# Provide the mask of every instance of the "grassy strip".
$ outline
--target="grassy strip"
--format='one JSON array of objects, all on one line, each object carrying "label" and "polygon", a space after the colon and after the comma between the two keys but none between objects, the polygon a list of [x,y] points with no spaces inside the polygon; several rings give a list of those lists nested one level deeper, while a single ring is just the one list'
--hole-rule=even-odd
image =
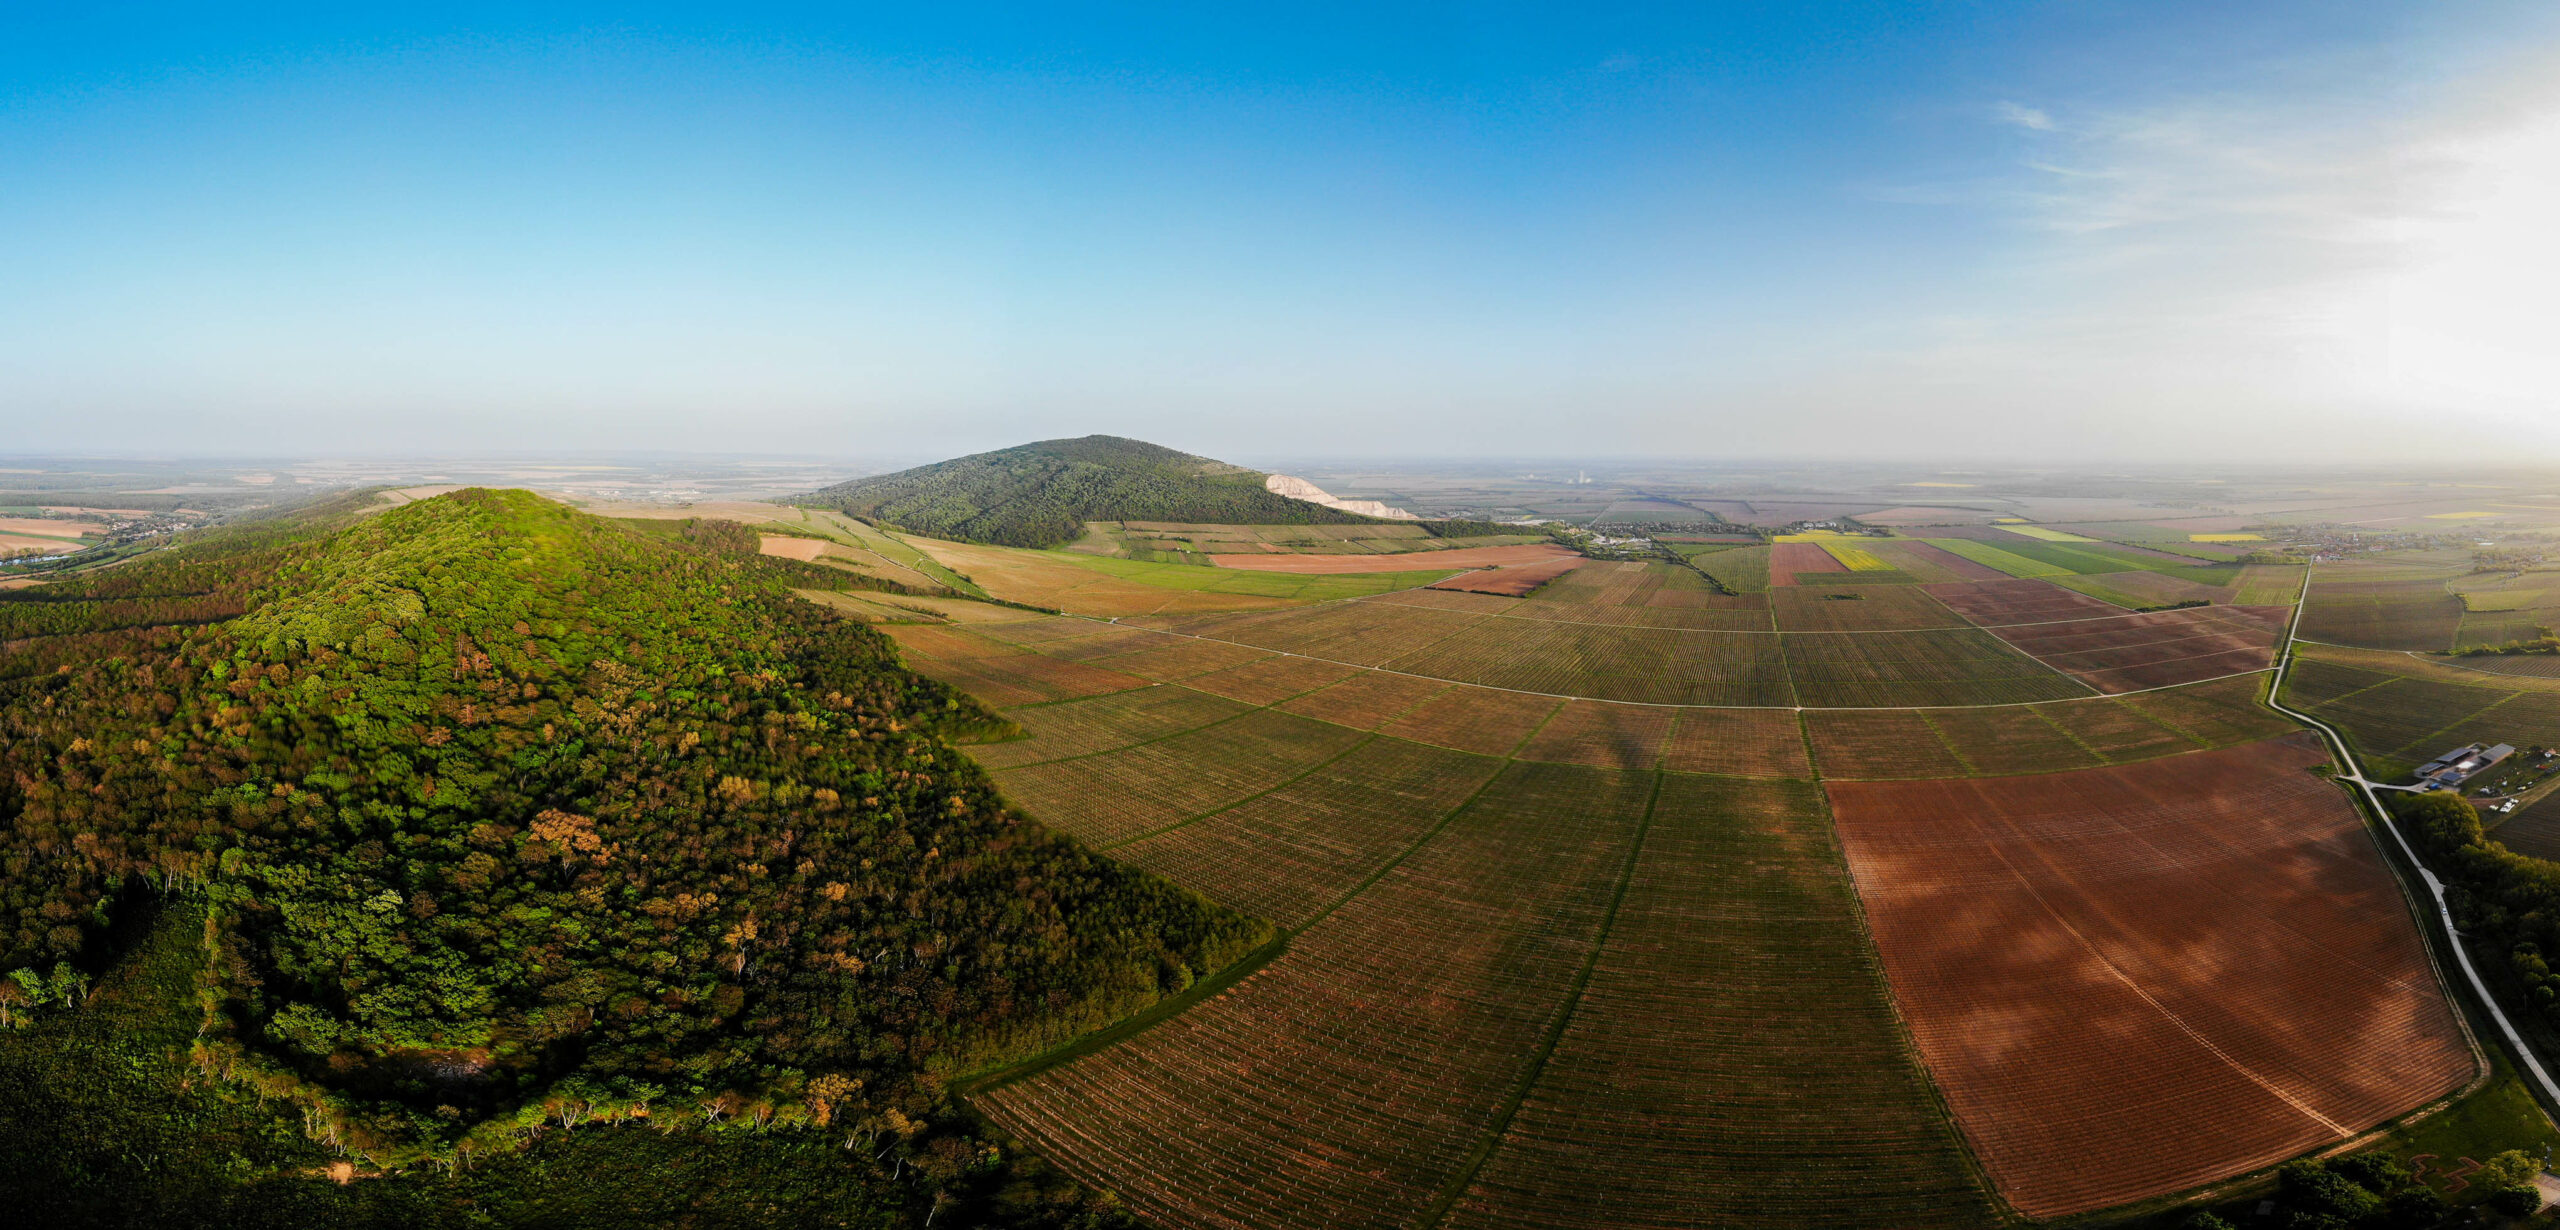
[{"label": "grassy strip", "polygon": [[1507,760],[1468,797],[1450,809],[1427,831],[1296,929],[1279,931],[1268,943],[1190,988],[1114,1025],[1017,1062],[980,1071],[955,1079],[949,1087],[956,1096],[967,1097],[1022,1080],[1070,1061],[1105,1050],[1229,988],[1284,954],[1291,939],[1315,926],[1388,875],[1474,804],[1510,764]]},{"label": "grassy strip", "polygon": [[1540,1078],[1574,1017],[1607,943],[1641,857],[1664,779],[1657,770],[1652,791],[1586,960],[1570,987],[1561,1008],[1514,1089],[1481,1137],[1416,1224],[1417,1230],[1436,1230],[1504,1139],[1516,1114]]}]

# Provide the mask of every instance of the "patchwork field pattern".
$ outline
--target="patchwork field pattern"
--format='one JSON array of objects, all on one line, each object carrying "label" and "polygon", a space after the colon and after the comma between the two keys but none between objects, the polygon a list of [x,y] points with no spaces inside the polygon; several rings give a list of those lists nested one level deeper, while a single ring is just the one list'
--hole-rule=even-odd
[{"label": "patchwork field pattern", "polygon": [[[924,552],[937,564],[1008,600],[1090,616],[1109,617],[1186,612],[1262,609],[1375,594],[1427,584],[1455,567],[1416,571],[1373,571],[1342,575],[1265,572],[1119,559],[1068,551],[1035,551],[919,539]],[[1380,555],[1380,567],[1400,567],[1413,556]]]},{"label": "patchwork field pattern", "polygon": [[1508,565],[1496,568],[1472,571],[1434,583],[1429,589],[1478,593],[1523,598],[1587,562],[1581,556],[1570,556],[1550,562]]},{"label": "patchwork field pattern", "polygon": [[2076,676],[2103,693],[2131,692],[2268,669],[2289,609],[2217,606],[2121,616],[2109,619],[2011,626],[1998,631],[1998,636],[2053,668]]},{"label": "patchwork field pattern", "polygon": [[[1315,914],[1284,955],[1230,989],[1117,1046],[978,1095],[995,1122],[1122,1196],[1148,1219],[1177,1227],[1412,1226],[1445,1208],[1445,1225],[1842,1225],[1885,1210],[1899,1226],[1979,1225],[1989,1210],[1921,1076],[1905,1058],[1812,786],[1515,764],[1350,899]],[[1770,1185],[1767,1175],[1808,1161],[1861,1182]],[[1600,1158],[1627,1168],[1596,1198],[1586,1178]],[[1251,804],[1138,847],[1227,824]],[[1300,916],[1322,894],[1300,891],[1281,907]],[[1401,810],[1430,815],[1447,793]],[[1674,1141],[1671,1149],[1634,1150],[1636,1140]],[[1752,1114],[1731,1113],[1746,1082]],[[1350,861],[1375,860],[1393,835]]]},{"label": "patchwork field pattern", "polygon": [[2440,753],[2470,742],[2504,742],[2517,747],[2560,746],[2560,680],[2475,673],[2398,654],[2364,653],[2305,646],[2286,680],[2286,701],[2339,727],[2359,752],[2376,759],[2378,772],[2404,771]]},{"label": "patchwork field pattern", "polygon": [[1816,585],[1774,589],[1767,597],[1778,627],[1787,631],[1903,630],[1967,626],[1965,620],[1941,601],[1914,585],[1891,585],[1835,589]]},{"label": "patchwork field pattern", "polygon": [[1296,930],[1306,924],[1419,839],[1483,787],[1501,765],[1501,761],[1394,739],[1373,739],[1322,768],[1261,797],[1115,849],[1113,856],[1147,868],[1222,901]]},{"label": "patchwork field pattern", "polygon": [[2380,649],[2442,651],[2451,648],[2463,616],[2462,600],[2445,591],[2444,581],[2449,572],[2435,573],[2390,565],[2329,564],[2316,569],[2306,596],[2298,634],[2305,639]]},{"label": "patchwork field pattern", "polygon": [[1382,663],[1387,669],[1497,688],[1554,695],[1657,704],[1784,705],[1792,701],[1787,665],[1772,635],[1496,619]]},{"label": "patchwork field pattern", "polygon": [[991,771],[1005,794],[1047,824],[1103,848],[1155,833],[1214,810],[1235,805],[1293,781],[1358,745],[1365,738],[1359,732],[1264,708],[1186,732],[1098,754]]},{"label": "patchwork field pattern", "polygon": [[1299,934],[1281,958],[1218,995],[1114,1047],[980,1095],[977,1103],[1000,1126],[1118,1193],[1143,1217],[1182,1227],[1408,1227],[1454,1182],[1566,1013],[1644,824],[1655,778],[1560,766],[1516,766],[1367,889]]},{"label": "patchwork field pattern", "polygon": [[[1501,1141],[1449,1212],[1449,1227],[1638,1227],[1981,1226],[1994,1220],[1923,1082],[1904,1053],[1812,785],[1764,781],[1742,788],[1671,780],[1655,803],[1632,875],[1571,1020]],[[1773,1182],[1783,1172],[1856,1177],[1850,1182]]]},{"label": "patchwork field pattern", "polygon": [[2356,814],[2336,787],[2305,770],[2326,758],[2306,735],[2135,765],[2012,778],[1926,782],[1831,782],[1826,789],[1898,1004],[1951,1109],[2001,1192],[2028,1216],[2061,1216],[2175,1192],[2341,1140],[2469,1081],[2474,1060],[2437,984],[2406,907]]},{"label": "patchwork field pattern", "polygon": [[1816,542],[1783,542],[1774,544],[1769,548],[1768,565],[1769,583],[1773,586],[1786,586],[1800,583],[1800,578],[1806,574],[1846,572],[1848,568]]},{"label": "patchwork field pattern", "polygon": [[1869,547],[1879,558],[1909,574],[1922,583],[2001,580],[2008,574],[1923,541],[1898,539],[1873,542]]},{"label": "patchwork field pattern", "polygon": [[[2320,757],[2257,701],[2261,675],[2099,696],[2082,678],[2211,656],[2162,650],[2185,639],[2237,637],[2261,668],[2282,613],[2221,608],[2138,616],[2042,582],[2011,579],[1863,587],[1888,599],[1718,594],[1667,567],[1594,563],[1529,599],[1418,590],[1323,606],[1143,618],[1148,629],[1042,617],[909,632],[921,669],[956,663],[989,678],[1049,657],[1129,686],[1006,709],[1029,737],[971,749],[1025,813],[1293,932],[1271,963],[1131,1037],[970,1095],[993,1121],[1156,1224],[1186,1227],[1982,1225],[1999,1218],[1972,1160],[2030,1217],[2086,1211],[2182,1189],[2314,1148],[2464,1083],[2471,1062],[2396,896],[2344,799],[2304,766]],[[1937,610],[1937,626],[1800,631],[1813,601],[1866,610],[1871,625]],[[2299,676],[2321,704],[2352,704],[2375,671],[2327,661]],[[1654,616],[1772,619],[1787,632],[1650,626]],[[2421,681],[2468,692],[2535,691],[2560,723],[2560,684]],[[1767,707],[1695,707],[1687,697],[1757,695]],[[1864,944],[1855,890],[1880,946]]]},{"label": "patchwork field pattern", "polygon": [[1929,631],[1852,633],[1785,633],[1786,665],[1800,703],[1809,707],[1894,707],[2035,702],[2090,694],[2090,688],[2035,661],[1989,633],[1975,628]]},{"label": "patchwork field pattern", "polygon": [[1521,544],[1505,546],[1456,548],[1444,550],[1387,555],[1364,553],[1347,554],[1269,553],[1216,554],[1210,557],[1219,568],[1299,574],[1339,574],[1432,571],[1444,573],[1473,568],[1524,565],[1583,558],[1566,548],[1550,544]]},{"label": "patchwork field pattern", "polygon": [[2018,579],[1929,585],[1928,593],[1980,626],[1993,627],[2124,616],[2125,609],[2042,580]]},{"label": "patchwork field pattern", "polygon": [[1768,590],[1773,584],[1771,546],[1750,546],[1690,557],[1692,566],[1715,579],[1728,589],[1742,594]]}]

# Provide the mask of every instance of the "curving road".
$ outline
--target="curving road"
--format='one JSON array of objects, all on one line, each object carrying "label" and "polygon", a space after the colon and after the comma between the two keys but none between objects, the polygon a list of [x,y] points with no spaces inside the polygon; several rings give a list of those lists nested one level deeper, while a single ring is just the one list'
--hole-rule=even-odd
[{"label": "curving road", "polygon": [[[2450,915],[2445,886],[2423,863],[2389,818],[2391,814],[2378,795],[2381,790],[2416,792],[2416,787],[2389,785],[2368,780],[2340,732],[2320,719],[2287,706],[2278,699],[2293,659],[2294,641],[2314,564],[2308,566],[2267,697],[2270,707],[2321,732],[2344,771],[2344,778],[2355,786],[2407,862],[2421,876],[2436,921],[2479,1003],[2496,1023],[2546,1105],[2560,1105],[2560,1088],[2531,1047],[2526,1043],[2476,969]],[[2409,884],[2396,865],[2392,870],[2406,893]]]}]

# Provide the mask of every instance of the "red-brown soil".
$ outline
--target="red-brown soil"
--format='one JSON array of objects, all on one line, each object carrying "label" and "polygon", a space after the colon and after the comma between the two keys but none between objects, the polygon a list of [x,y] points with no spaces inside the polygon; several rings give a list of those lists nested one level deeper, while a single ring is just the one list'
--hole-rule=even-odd
[{"label": "red-brown soil", "polygon": [[1899,1006],[1955,1117],[2002,1194],[2029,1217],[2058,1217],[2184,1190],[2337,1142],[2459,1087],[2474,1075],[2473,1056],[2447,1006],[2404,901],[2347,798],[2319,774],[2327,759],[2308,734],[2122,766],[2014,778],[1826,783],[1844,847]]},{"label": "red-brown soil", "polygon": [[2041,580],[2025,578],[1971,582],[1946,582],[1925,586],[1929,593],[1977,624],[1988,627],[2125,615],[2126,609]]},{"label": "red-brown soil", "polygon": [[1219,567],[1298,574],[1342,574],[1420,571],[1451,571],[1497,565],[1523,564],[1560,558],[1581,559],[1577,554],[1548,542],[1507,546],[1455,549],[1394,554],[1215,554],[1210,557]]},{"label": "red-brown soil", "polygon": [[2049,665],[2078,677],[2104,693],[2118,693],[2183,684],[2268,668],[2287,609],[2217,606],[2096,619],[2003,627],[1996,634]]},{"label": "red-brown soil", "polygon": [[[1938,570],[1955,579],[1967,581],[1996,581],[2010,578],[1999,570],[1945,550],[1929,543],[1911,540],[1892,540],[1871,545],[1870,549],[1890,562],[1901,564],[1919,574],[1924,570]],[[1924,581],[1931,577],[1922,575]]]},{"label": "red-brown soil", "polygon": [[1817,543],[1777,543],[1772,546],[1769,562],[1769,579],[1772,586],[1794,585],[1797,573],[1828,572],[1845,572],[1847,567]]}]

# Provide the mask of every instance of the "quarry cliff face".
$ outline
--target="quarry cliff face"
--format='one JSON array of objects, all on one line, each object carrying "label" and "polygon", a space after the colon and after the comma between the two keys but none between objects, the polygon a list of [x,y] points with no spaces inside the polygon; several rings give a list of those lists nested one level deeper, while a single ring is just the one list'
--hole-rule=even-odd
[{"label": "quarry cliff face", "polygon": [[1303,479],[1287,475],[1271,474],[1266,477],[1265,488],[1272,493],[1348,512],[1374,517],[1405,520],[1419,519],[1409,511],[1372,500],[1344,500]]}]

